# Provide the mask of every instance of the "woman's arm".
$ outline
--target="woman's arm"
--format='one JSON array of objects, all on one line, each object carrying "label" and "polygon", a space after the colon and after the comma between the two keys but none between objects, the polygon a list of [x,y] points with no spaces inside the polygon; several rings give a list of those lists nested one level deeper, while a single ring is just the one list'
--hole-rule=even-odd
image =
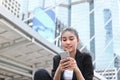
[{"label": "woman's arm", "polygon": [[52,74],[53,80],[63,80],[62,73],[64,70],[64,64],[63,64],[66,60],[65,59],[61,60],[60,55],[58,55],[54,57],[53,60],[53,65]]},{"label": "woman's arm", "polygon": [[[94,73],[92,61],[92,56],[91,58],[90,54],[86,53],[82,53],[82,56],[84,57],[80,57],[78,61],[77,59],[77,63],[76,60],[72,59],[71,58],[72,62],[71,60],[72,63],[72,66],[76,76],[77,80],[93,80]],[[82,71],[82,73],[78,66],[79,65],[82,65],[82,69],[81,67]],[[80,60],[83,62],[79,62]],[[78,65],[77,64],[78,62]]]},{"label": "woman's arm", "polygon": [[58,69],[57,69],[60,61],[60,57],[61,56],[57,55],[53,57],[53,67],[52,72],[52,76],[54,79],[56,75],[57,77],[56,70],[58,73]]},{"label": "woman's arm", "polygon": [[77,79],[78,80],[85,80],[79,68],[75,68],[74,71],[76,75]]},{"label": "woman's arm", "polygon": [[58,67],[55,73],[53,80],[61,80],[62,79],[61,75],[64,70],[68,70],[69,68],[69,63],[70,65],[69,60],[68,58],[63,58],[65,59],[61,59]]},{"label": "woman's arm", "polygon": [[59,67],[58,67],[53,78],[53,80],[62,80],[60,79],[61,77],[61,73],[62,73]]},{"label": "woman's arm", "polygon": [[74,71],[76,76],[77,80],[85,80],[80,70],[77,65],[76,60],[74,58],[70,58],[70,69]]},{"label": "woman's arm", "polygon": [[90,54],[88,53],[82,53],[84,54],[83,63],[83,68],[84,76],[85,80],[93,80],[94,72],[92,61],[92,58]]}]

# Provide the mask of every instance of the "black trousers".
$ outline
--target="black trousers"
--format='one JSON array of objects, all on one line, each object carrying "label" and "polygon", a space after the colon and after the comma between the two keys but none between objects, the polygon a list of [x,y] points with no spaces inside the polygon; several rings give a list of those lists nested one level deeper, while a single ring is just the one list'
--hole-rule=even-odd
[{"label": "black trousers", "polygon": [[34,75],[34,80],[53,80],[51,76],[50,75],[47,70],[41,69],[40,69],[36,71]]}]

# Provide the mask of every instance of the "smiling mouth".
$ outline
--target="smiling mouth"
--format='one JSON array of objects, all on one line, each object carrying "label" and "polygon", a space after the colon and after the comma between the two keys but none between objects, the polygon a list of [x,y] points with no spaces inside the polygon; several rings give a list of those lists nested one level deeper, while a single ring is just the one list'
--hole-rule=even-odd
[{"label": "smiling mouth", "polygon": [[66,47],[66,49],[71,49],[71,45],[70,47]]}]

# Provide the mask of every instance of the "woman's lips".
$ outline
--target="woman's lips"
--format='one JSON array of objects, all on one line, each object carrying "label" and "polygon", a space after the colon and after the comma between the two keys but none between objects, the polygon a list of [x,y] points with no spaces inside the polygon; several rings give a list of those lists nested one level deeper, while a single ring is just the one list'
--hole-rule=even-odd
[{"label": "woman's lips", "polygon": [[71,49],[73,47],[71,46],[67,46],[66,49]]}]

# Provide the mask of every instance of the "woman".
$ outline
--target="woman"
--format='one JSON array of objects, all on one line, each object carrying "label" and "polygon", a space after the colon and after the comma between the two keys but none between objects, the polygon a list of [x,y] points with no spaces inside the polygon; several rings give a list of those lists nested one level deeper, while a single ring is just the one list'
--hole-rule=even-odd
[{"label": "woman", "polygon": [[[49,77],[51,76],[47,76],[50,78],[46,80],[51,80],[53,77],[53,80],[93,80],[93,74],[94,76],[93,71],[92,59],[91,56],[87,53],[81,53],[77,48],[77,46],[80,41],[78,34],[76,30],[72,28],[67,28],[62,32],[61,37],[61,45],[63,49],[67,52],[69,52],[69,56],[71,56],[63,59],[62,60],[60,55],[56,55],[53,59],[53,65],[52,74],[52,78]],[[35,78],[34,76],[34,80],[39,80],[39,79],[35,79]],[[40,80],[42,80],[42,78],[40,78]],[[39,71],[38,71],[39,73],[41,72]],[[48,74],[47,71],[46,74]],[[44,78],[43,80],[45,80]]]}]

